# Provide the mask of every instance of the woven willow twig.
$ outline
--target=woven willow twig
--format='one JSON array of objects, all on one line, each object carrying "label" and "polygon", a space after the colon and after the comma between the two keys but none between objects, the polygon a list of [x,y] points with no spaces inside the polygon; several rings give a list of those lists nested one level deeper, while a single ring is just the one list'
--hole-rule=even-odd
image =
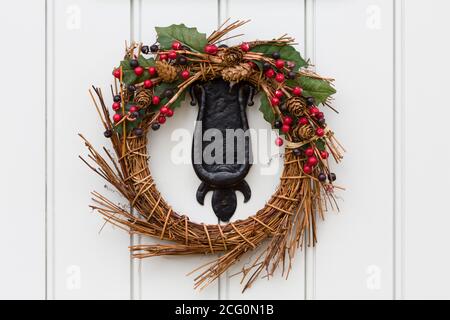
[{"label": "woven willow twig", "polygon": [[[113,203],[99,193],[93,192],[93,208],[103,215],[106,221],[134,233],[174,242],[174,244],[136,245],[130,248],[135,258],[143,258],[164,255],[208,254],[224,252],[222,256],[212,263],[196,278],[195,287],[203,287],[220,276],[245,253],[259,246],[266,240],[270,240],[262,255],[253,264],[253,274],[248,271],[242,273],[247,279],[244,290],[250,287],[262,272],[266,271],[268,275],[272,275],[280,263],[284,269],[286,256],[291,261],[297,248],[301,245],[306,231],[309,235],[308,245],[314,245],[316,241],[316,212],[321,218],[326,208],[326,199],[333,206],[332,194],[327,192],[327,197],[322,197],[322,185],[313,177],[302,173],[302,159],[294,156],[289,148],[284,155],[284,167],[279,186],[266,205],[255,214],[247,219],[223,225],[206,225],[193,222],[187,217],[174,211],[157,190],[148,165],[147,142],[147,133],[140,137],[129,135],[126,140],[126,152],[122,154],[122,141],[118,138],[112,140],[118,161],[114,160],[108,153],[108,161],[81,135],[89,151],[89,156],[99,167],[89,166],[111,184],[130,202],[138,214],[134,215]],[[105,128],[112,127],[106,109],[104,109]],[[291,267],[290,262],[282,274],[288,273]],[[99,98],[103,106],[101,91],[96,89]],[[146,124],[145,131],[150,128]]]}]

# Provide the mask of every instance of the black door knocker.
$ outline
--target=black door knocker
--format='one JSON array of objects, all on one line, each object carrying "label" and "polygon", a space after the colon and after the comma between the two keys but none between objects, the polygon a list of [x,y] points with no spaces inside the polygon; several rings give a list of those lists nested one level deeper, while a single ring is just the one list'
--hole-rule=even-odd
[{"label": "black door knocker", "polygon": [[195,172],[202,182],[198,188],[196,195],[198,202],[203,205],[205,196],[209,191],[213,191],[212,202],[212,207],[217,217],[222,221],[229,221],[238,206],[235,191],[240,191],[244,196],[244,203],[251,198],[251,189],[245,180],[244,180],[251,166],[251,145],[246,110],[246,105],[253,105],[254,88],[247,83],[243,82],[232,84],[220,78],[205,82],[192,86],[191,95],[193,106],[198,100],[199,108],[194,134],[192,149],[192,163]]}]

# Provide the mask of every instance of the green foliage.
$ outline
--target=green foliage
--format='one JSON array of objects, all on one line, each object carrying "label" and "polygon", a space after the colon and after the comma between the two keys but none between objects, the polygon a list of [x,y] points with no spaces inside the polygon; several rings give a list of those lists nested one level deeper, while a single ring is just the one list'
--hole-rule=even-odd
[{"label": "green foliage", "polygon": [[328,81],[314,78],[306,76],[301,76],[294,80],[287,80],[286,83],[289,86],[298,86],[302,87],[303,91],[302,95],[305,97],[313,97],[317,104],[323,103],[332,95],[336,93],[336,90],[332,87]]},{"label": "green foliage", "polygon": [[275,120],[275,115],[271,105],[266,94],[262,93],[261,96],[261,104],[259,109],[263,114],[264,119],[268,122],[272,124]]},{"label": "green foliage", "polygon": [[141,56],[139,56],[138,61],[140,66],[144,68],[145,69],[143,74],[142,75],[138,77],[134,72],[133,68],[131,68],[130,63],[130,59],[128,58],[122,61],[121,60],[120,66],[122,67],[123,75],[123,79],[122,77],[123,82],[127,85],[133,84],[140,83],[148,79],[150,79],[150,75],[147,69],[148,67],[156,65],[155,64],[155,62],[153,58],[146,59],[145,57]]},{"label": "green foliage", "polygon": [[190,28],[182,24],[177,25],[173,24],[173,25],[166,27],[155,27],[156,32],[158,40],[162,49],[166,50],[170,49],[173,41],[178,41],[183,44],[198,52],[203,52],[204,47],[207,43],[207,38],[205,33],[201,33],[195,28]]},{"label": "green foliage", "polygon": [[287,61],[291,61],[295,63],[295,67],[292,71],[298,71],[300,67],[304,67],[308,65],[306,61],[302,58],[300,54],[293,46],[289,45],[279,46],[268,44],[262,44],[252,48],[250,51],[263,53],[264,55],[271,56],[275,52],[279,52],[282,59]]}]

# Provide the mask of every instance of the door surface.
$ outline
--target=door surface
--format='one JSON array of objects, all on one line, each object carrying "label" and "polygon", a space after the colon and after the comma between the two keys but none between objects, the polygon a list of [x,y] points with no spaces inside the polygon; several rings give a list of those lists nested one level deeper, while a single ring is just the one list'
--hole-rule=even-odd
[{"label": "door surface", "polygon": [[[113,298],[118,299],[335,299],[450,298],[449,254],[446,247],[450,240],[447,230],[450,220],[446,194],[450,172],[444,168],[450,160],[450,149],[446,138],[450,111],[445,94],[448,81],[450,47],[445,39],[450,23],[446,16],[450,8],[450,1],[388,0],[199,0],[195,1],[129,0],[22,0],[1,2],[0,26],[5,46],[0,52],[4,64],[1,85],[5,89],[3,109],[3,152],[0,160],[3,170],[0,246],[4,262],[0,268],[0,298],[75,299]],[[253,20],[243,28],[244,39],[271,38],[288,33],[296,38],[299,50],[316,65],[317,73],[337,78],[334,105],[339,111],[338,115],[327,112],[328,121],[348,151],[336,172],[347,191],[340,193],[340,214],[329,213],[319,225],[319,245],[299,251],[288,281],[278,275],[269,280],[259,280],[247,293],[241,294],[240,276],[234,276],[253,255],[246,256],[216,283],[201,291],[193,291],[193,276],[185,275],[212,257],[160,257],[139,261],[130,259],[128,245],[153,241],[128,234],[103,222],[100,217],[89,210],[91,190],[100,190],[119,202],[124,201],[77,158],[86,151],[77,134],[81,132],[96,146],[107,145],[87,91],[92,84],[109,91],[112,69],[123,55],[124,41],[140,41],[151,44],[155,37],[154,27],[182,23],[210,34],[227,17]],[[193,130],[196,110],[186,101],[175,118],[156,135],[150,148],[153,155],[150,165],[160,190],[172,205],[206,223],[216,223],[207,198],[205,208],[196,203],[194,194],[198,186],[192,167],[181,158],[178,164],[170,162],[171,152],[183,136],[171,135],[174,128],[184,128],[187,135]],[[261,207],[277,186],[280,164],[275,153],[259,161],[246,178],[255,194],[247,205],[239,197],[236,218],[244,218]],[[250,126],[259,129],[269,128],[261,116],[256,103],[248,112]],[[240,38],[230,40],[229,44],[240,43]]]}]

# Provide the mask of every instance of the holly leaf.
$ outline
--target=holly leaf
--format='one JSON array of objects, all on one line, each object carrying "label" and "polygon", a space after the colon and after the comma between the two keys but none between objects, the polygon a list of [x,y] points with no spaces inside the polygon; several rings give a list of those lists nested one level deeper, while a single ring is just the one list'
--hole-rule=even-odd
[{"label": "holly leaf", "polygon": [[309,77],[305,76],[301,76],[296,80],[299,86],[303,88],[303,92],[302,95],[306,97],[313,97],[317,104],[325,102],[328,98],[330,96],[336,93],[336,90],[332,87],[328,81]]},{"label": "holly leaf", "polygon": [[143,74],[139,77],[135,74],[133,69],[130,65],[130,60],[132,60],[128,58],[121,61],[120,66],[122,67],[123,75],[122,79],[125,84],[128,85],[139,83],[151,78],[147,68],[155,65],[155,60],[152,58],[147,59],[141,55],[138,58],[139,65],[145,69]]},{"label": "holly leaf", "polygon": [[175,109],[179,107],[184,100],[185,100],[186,90],[183,90],[180,94],[178,98],[172,103],[170,107],[172,108],[170,109]]},{"label": "holly leaf", "polygon": [[291,61],[295,63],[295,68],[294,66],[293,71],[298,71],[299,68],[307,66],[308,64],[301,56],[301,55],[294,47],[290,45],[278,46],[270,44],[261,44],[263,45],[258,45],[252,48],[251,51],[256,52],[262,53],[265,55],[271,56],[275,52],[279,52],[282,59],[287,61]]},{"label": "holly leaf", "polygon": [[263,116],[266,121],[272,124],[275,120],[275,115],[273,111],[272,107],[266,95],[264,94],[262,94],[261,98],[261,102],[259,110],[263,113]]},{"label": "holly leaf", "polygon": [[155,62],[154,58],[151,58],[147,59],[142,55],[141,54],[138,58],[139,65],[145,68],[152,67],[150,66],[155,66]]},{"label": "holly leaf", "polygon": [[207,38],[205,33],[201,33],[195,28],[190,28],[182,24],[177,25],[173,24],[173,25],[166,27],[155,27],[156,32],[158,41],[162,49],[166,50],[170,49],[173,41],[178,41],[183,44],[198,52],[203,52],[204,48],[207,44]]},{"label": "holly leaf", "polygon": [[325,149],[325,143],[323,139],[319,139],[317,140],[316,140],[315,144],[317,148],[321,151],[324,151]]}]

